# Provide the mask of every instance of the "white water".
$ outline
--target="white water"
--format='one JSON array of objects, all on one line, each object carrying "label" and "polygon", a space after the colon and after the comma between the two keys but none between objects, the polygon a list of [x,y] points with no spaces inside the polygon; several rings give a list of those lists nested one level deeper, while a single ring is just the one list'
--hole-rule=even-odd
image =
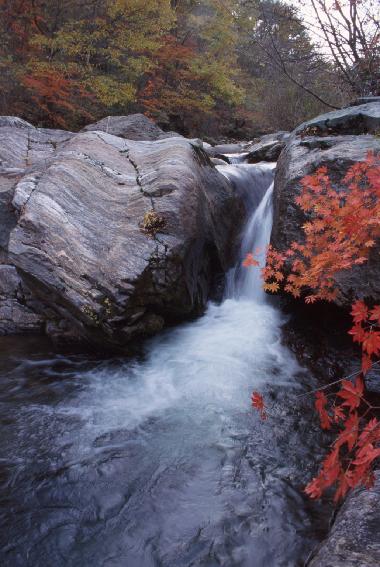
[{"label": "white water", "polygon": [[[129,567],[293,567],[300,565],[316,540],[312,521],[299,491],[306,478],[303,463],[309,463],[311,452],[301,434],[306,425],[302,415],[283,417],[279,422],[263,423],[250,405],[251,391],[269,388],[274,396],[292,396],[299,386],[297,379],[300,369],[293,356],[281,343],[281,314],[263,296],[259,269],[240,270],[245,253],[268,245],[272,219],[271,201],[273,165],[241,166],[219,166],[245,195],[251,212],[243,232],[240,258],[230,274],[225,300],[219,305],[210,304],[203,318],[168,331],[147,343],[144,360],[116,360],[93,364],[52,356],[24,361],[5,377],[2,432],[5,437],[3,462],[5,513],[0,504],[0,549],[6,550],[0,563],[6,567],[80,566]],[[281,407],[291,407],[288,399]]]},{"label": "white water", "polygon": [[[220,305],[210,304],[204,316],[197,321],[167,332],[147,344],[148,355],[145,362],[132,365],[128,362],[111,376],[109,368],[91,373],[88,377],[89,383],[83,395],[77,399],[78,407],[72,406],[66,410],[88,418],[82,433],[86,435],[85,443],[88,447],[88,434],[92,437],[121,426],[136,427],[151,417],[158,416],[170,408],[187,407],[199,415],[199,419],[212,408],[219,413],[224,413],[228,407],[243,408],[249,406],[250,392],[272,378],[273,367],[283,369],[276,378],[277,385],[289,384],[298,367],[293,357],[280,343],[282,317],[279,311],[267,302],[262,286],[260,268],[242,268],[242,262],[248,252],[259,251],[255,255],[263,266],[266,248],[269,242],[272,224],[273,164],[219,166],[225,175],[231,174],[245,184],[249,207],[264,194],[258,206],[249,217],[243,232],[240,254],[236,265],[227,276],[225,299]],[[247,180],[257,182],[247,187]]]}]

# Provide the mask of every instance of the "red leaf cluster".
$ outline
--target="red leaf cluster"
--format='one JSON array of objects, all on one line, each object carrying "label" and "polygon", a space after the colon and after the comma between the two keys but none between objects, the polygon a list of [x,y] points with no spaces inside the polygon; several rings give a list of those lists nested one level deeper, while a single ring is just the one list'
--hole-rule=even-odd
[{"label": "red leaf cluster", "polygon": [[[380,156],[370,152],[365,161],[356,163],[349,168],[346,175],[341,181],[337,190],[330,180],[326,167],[321,167],[312,175],[305,176],[301,182],[302,188],[301,194],[294,200],[309,219],[303,224],[304,239],[303,243],[293,242],[289,250],[283,255],[269,246],[267,256],[266,266],[263,271],[264,287],[267,291],[277,292],[282,282],[285,290],[297,298],[306,293],[305,300],[308,304],[320,299],[331,301],[338,296],[335,277],[337,273],[367,261],[369,252],[380,235]],[[370,337],[369,348],[378,339]]]},{"label": "red leaf cluster", "polygon": [[[374,462],[380,455],[380,424],[375,416],[367,422],[366,416],[375,408],[364,398],[364,374],[369,371],[372,366],[372,356],[380,353],[379,331],[375,329],[380,325],[380,306],[375,306],[372,310],[362,301],[357,301],[353,304],[351,313],[353,318],[354,327],[350,332],[356,341],[361,344],[363,353],[362,366],[362,373],[355,378],[354,382],[346,379],[341,380],[339,391],[335,394],[331,404],[324,392],[317,392],[315,406],[318,412],[322,429],[329,429],[334,426],[337,428],[337,435],[333,443],[331,451],[324,460],[319,474],[306,486],[305,491],[311,498],[318,498],[327,489],[336,483],[335,501],[344,496],[349,489],[359,485],[368,487],[372,486],[373,476],[372,467]],[[359,413],[363,406],[363,413]]]}]

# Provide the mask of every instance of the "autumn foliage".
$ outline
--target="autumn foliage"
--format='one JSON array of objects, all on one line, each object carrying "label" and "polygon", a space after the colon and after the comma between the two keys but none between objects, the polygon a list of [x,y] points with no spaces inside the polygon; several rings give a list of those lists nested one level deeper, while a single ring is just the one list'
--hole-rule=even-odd
[{"label": "autumn foliage", "polygon": [[362,350],[362,371],[353,382],[346,379],[340,380],[340,387],[338,391],[327,396],[323,390],[316,393],[315,407],[318,412],[322,429],[328,430],[334,427],[337,434],[332,446],[331,450],[324,460],[319,474],[307,485],[305,492],[312,498],[320,497],[324,491],[332,485],[336,483],[335,501],[345,495],[348,489],[360,485],[370,487],[373,483],[373,476],[372,467],[373,463],[380,455],[380,423],[377,418],[372,416],[375,409],[364,397],[364,377],[371,368],[374,360],[380,353],[380,305],[369,310],[363,301],[358,300],[353,304],[352,313],[354,325],[350,332],[356,342],[360,343]]},{"label": "autumn foliage", "polygon": [[319,299],[330,301],[336,299],[339,292],[336,285],[336,275],[341,271],[367,262],[369,251],[375,244],[375,240],[380,234],[380,157],[370,153],[365,161],[357,163],[350,167],[344,178],[335,184],[330,180],[326,167],[321,167],[314,174],[303,177],[301,194],[295,199],[296,203],[309,219],[303,224],[304,239],[303,243],[293,242],[285,253],[280,253],[269,246],[266,265],[263,272],[264,286],[268,292],[277,292],[282,285],[285,290],[297,298],[304,292],[306,302],[311,303]]},{"label": "autumn foliage", "polygon": [[244,90],[240,87],[241,71],[237,61],[236,44],[238,38],[229,1],[223,4],[216,0],[206,0],[196,9],[192,2],[171,2],[167,0],[50,0],[0,0],[0,113],[8,115],[17,114],[38,125],[77,129],[87,123],[108,114],[128,114],[132,112],[144,112],[166,126],[170,125],[181,130],[201,129],[206,120],[217,115],[220,108],[224,108],[231,122],[237,106],[243,102]]},{"label": "autumn foliage", "polygon": [[[370,153],[365,161],[357,163],[349,168],[344,178],[334,184],[324,166],[302,180],[302,191],[296,202],[307,218],[302,228],[304,235],[303,242],[293,242],[286,252],[278,252],[272,246],[268,248],[266,266],[262,271],[265,290],[275,293],[281,289],[297,298],[303,297],[308,304],[320,300],[331,301],[337,298],[339,291],[335,278],[339,272],[365,263],[380,234],[380,156]],[[380,353],[380,305],[368,306],[362,299],[357,299],[352,306],[353,325],[349,332],[353,340],[360,346],[362,354],[361,370],[357,375],[340,380],[316,391],[315,408],[318,413],[322,430],[335,430],[335,438],[318,474],[304,490],[312,498],[319,498],[325,490],[335,485],[335,501],[344,496],[349,489],[359,485],[370,487],[373,482],[372,468],[375,460],[380,456],[380,423],[375,415],[375,410],[379,409],[365,399],[365,376],[378,361]],[[252,397],[252,406],[266,416],[264,399],[255,391]],[[244,261],[245,266],[257,266],[257,261],[251,253]]]}]

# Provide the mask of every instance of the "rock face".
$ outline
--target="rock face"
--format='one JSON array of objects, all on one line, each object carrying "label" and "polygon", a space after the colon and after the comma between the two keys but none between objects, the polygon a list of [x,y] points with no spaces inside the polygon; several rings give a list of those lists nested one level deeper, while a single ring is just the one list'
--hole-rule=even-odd
[{"label": "rock face", "polygon": [[310,563],[308,567],[374,567],[380,565],[380,536],[379,532],[380,518],[379,502],[380,498],[380,474],[377,470],[375,485],[371,490],[361,489],[357,490],[348,497],[339,512],[328,537]]},{"label": "rock face", "polygon": [[[304,135],[305,129],[300,127],[293,133],[281,154],[275,178],[274,199],[274,222],[272,234],[272,243],[277,249],[286,250],[293,241],[302,241],[303,232],[301,228],[307,218],[293,201],[301,190],[300,181],[305,175],[312,173],[321,166],[327,166],[330,177],[337,186],[349,167],[356,162],[365,160],[369,151],[380,152],[380,138],[373,135],[361,133],[354,135]],[[338,277],[338,286],[341,293],[337,303],[346,307],[350,305],[354,296],[374,299],[378,301],[380,297],[380,247],[371,248],[369,261],[365,264],[343,272]],[[378,116],[380,121],[380,102],[331,113],[331,118],[326,115],[308,123],[325,125],[334,123],[337,113],[342,130],[348,130],[353,116],[359,116],[353,111],[360,108],[360,116],[372,117],[371,120]],[[361,121],[365,131],[369,123]],[[347,121],[342,120],[345,115]]]},{"label": "rock face", "polygon": [[134,114],[126,116],[108,116],[93,124],[86,126],[82,131],[102,131],[120,137],[131,140],[139,141],[153,141],[173,137],[182,137],[174,132],[165,132],[143,114]]},{"label": "rock face", "polygon": [[289,132],[277,132],[277,133],[264,136],[254,143],[248,146],[245,151],[249,152],[245,158],[247,163],[257,163],[263,161],[274,162],[278,159],[282,151],[289,136]]},{"label": "rock face", "polygon": [[44,322],[44,318],[29,307],[27,303],[33,303],[33,297],[21,279],[15,267],[10,265],[0,264],[0,335],[11,334],[42,333]]},{"label": "rock face", "polygon": [[[234,239],[243,211],[231,185],[213,166],[200,146],[181,138],[171,138],[155,142],[130,141],[102,132],[86,132],[75,135],[50,132],[4,126],[0,131],[1,178],[0,209],[2,224],[0,230],[4,283],[0,291],[0,308],[7,309],[11,300],[14,309],[26,309],[34,315],[25,324],[28,329],[40,327],[44,317],[48,334],[60,339],[79,340],[111,347],[121,347],[133,338],[157,332],[166,323],[183,318],[203,308],[207,299],[213,274],[223,271],[232,260]],[[22,332],[22,325],[16,330],[5,323],[2,332]]]},{"label": "rock face", "polygon": [[15,266],[9,264],[8,246],[10,233],[17,224],[17,219],[12,203],[15,187],[24,174],[25,170],[38,166],[43,168],[51,157],[56,153],[57,149],[72,137],[72,133],[59,130],[39,129],[18,117],[6,116],[0,118],[0,334],[20,334],[32,332],[38,333],[43,331],[46,312],[46,308],[36,300],[16,270]]}]

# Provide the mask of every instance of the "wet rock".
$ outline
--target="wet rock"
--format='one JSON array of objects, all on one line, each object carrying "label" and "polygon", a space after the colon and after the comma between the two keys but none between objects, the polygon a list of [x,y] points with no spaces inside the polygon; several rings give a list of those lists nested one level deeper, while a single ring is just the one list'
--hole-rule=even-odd
[{"label": "wet rock", "polygon": [[225,159],[217,158],[211,158],[211,162],[215,165],[226,165],[226,163],[228,163]]},{"label": "wet rock", "polygon": [[285,146],[286,141],[290,134],[286,132],[277,132],[277,133],[264,136],[254,143],[246,147],[248,153],[245,159],[246,163],[257,163],[261,161],[266,161],[273,162],[278,160],[282,150]]},{"label": "wet rock", "polygon": [[379,133],[380,127],[380,97],[376,97],[376,101],[346,108],[321,115],[300,125],[294,132],[298,135],[306,136],[313,135],[326,135],[355,134],[357,135],[369,133],[375,134]]},{"label": "wet rock", "polygon": [[[280,156],[275,178],[274,197],[274,222],[271,240],[275,247],[285,251],[293,241],[301,241],[303,236],[302,226],[307,218],[295,203],[294,199],[301,191],[300,180],[306,175],[312,173],[322,166],[327,166],[330,178],[337,187],[349,167],[356,162],[365,160],[369,151],[380,151],[380,138],[370,135],[312,136],[301,137],[293,134]],[[370,298],[376,301],[380,301],[380,264],[379,257],[380,246],[371,249],[368,262],[364,264],[342,272],[337,278],[340,294],[336,304],[346,307],[350,306],[355,296]]]},{"label": "wet rock", "polygon": [[93,124],[86,126],[82,131],[101,131],[130,140],[138,140],[151,141],[173,137],[181,137],[180,135],[174,132],[165,132],[152,121],[143,114],[131,114],[133,115],[121,116],[108,116]]},{"label": "wet rock", "polygon": [[314,558],[308,563],[309,567],[374,567],[380,565],[380,535],[379,531],[380,517],[380,474],[377,470],[375,485],[371,490],[359,489],[349,495],[339,511],[328,537],[322,545]]},{"label": "wet rock", "polygon": [[225,159],[225,154],[239,154],[245,151],[245,143],[240,143],[238,144],[221,144],[213,146],[207,146],[205,149],[207,153],[210,157],[213,157],[221,159]]},{"label": "wet rock", "polygon": [[44,321],[43,317],[31,309],[28,305],[28,300],[33,301],[30,293],[22,281],[14,266],[8,265],[0,265],[0,335],[14,334],[37,333],[42,331]]},{"label": "wet rock", "polygon": [[56,338],[81,340],[110,347],[120,347],[136,337],[156,332],[166,323],[183,318],[203,308],[208,296],[213,275],[226,269],[232,261],[234,240],[243,211],[231,185],[212,165],[201,147],[182,138],[171,138],[155,142],[130,141],[102,132],[83,132],[58,147],[49,159],[35,162],[8,190],[13,193],[12,205],[16,212],[15,224],[10,223],[5,253],[40,303],[50,308],[48,332]]}]

